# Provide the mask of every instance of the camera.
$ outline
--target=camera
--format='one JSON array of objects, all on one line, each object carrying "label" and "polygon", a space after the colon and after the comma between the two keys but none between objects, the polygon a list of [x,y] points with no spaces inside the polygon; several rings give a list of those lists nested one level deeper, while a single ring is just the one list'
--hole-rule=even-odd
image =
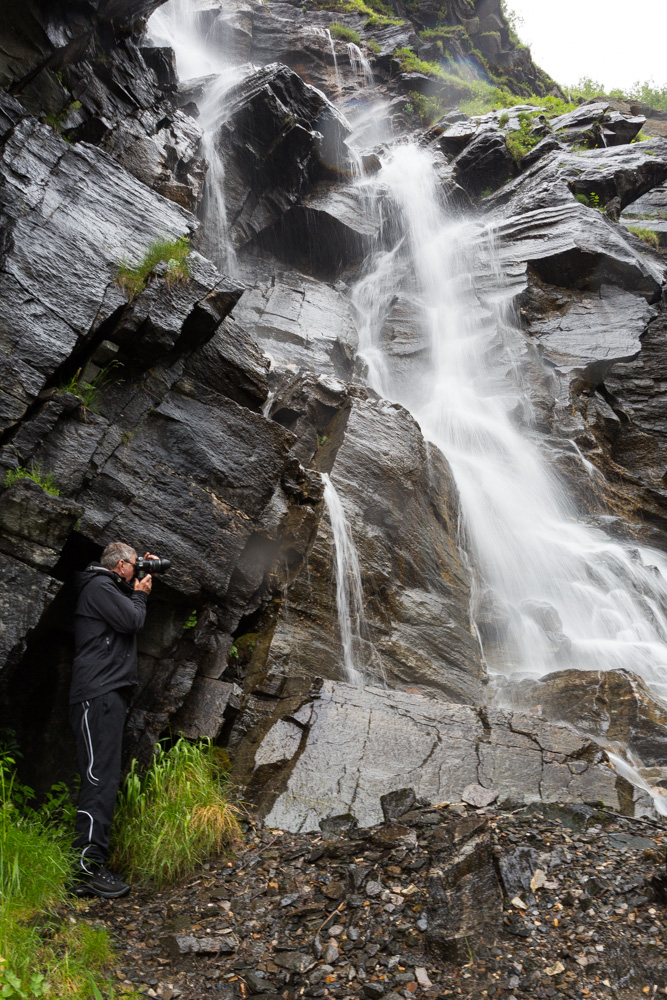
[{"label": "camera", "polygon": [[167,572],[171,565],[171,560],[167,559],[149,559],[141,557],[137,557],[135,565],[135,569],[134,576],[141,581],[147,574],[161,574]]}]

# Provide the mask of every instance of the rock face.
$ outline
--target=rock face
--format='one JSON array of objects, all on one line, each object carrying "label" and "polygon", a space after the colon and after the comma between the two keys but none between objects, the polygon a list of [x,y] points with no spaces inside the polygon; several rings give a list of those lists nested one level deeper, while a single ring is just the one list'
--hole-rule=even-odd
[{"label": "rock face", "polygon": [[429,803],[460,801],[463,790],[474,782],[514,801],[578,802],[601,801],[615,809],[626,808],[633,789],[607,766],[603,752],[569,726],[543,722],[535,717],[436,701],[416,695],[372,688],[363,690],[326,681],[310,690],[306,687],[277,701],[273,717],[243,742],[236,752],[236,774],[246,781],[269,825],[292,830],[316,830],[323,818],[347,814],[363,827],[382,821],[380,795],[408,786]]},{"label": "rock face", "polygon": [[[129,717],[127,753],[147,759],[154,742],[170,730],[221,741],[236,755],[236,774],[271,823],[314,831],[321,822],[373,824],[408,798],[469,803],[600,800],[621,811],[647,808],[588,737],[626,743],[657,775],[664,747],[663,714],[631,674],[575,677],[568,670],[521,689],[525,713],[541,704],[545,718],[490,708],[482,642],[488,642],[494,619],[478,570],[464,552],[465,528],[450,465],[405,409],[369,390],[363,324],[352,288],[370,257],[393,250],[396,231],[385,201],[367,197],[392,137],[412,127],[433,153],[440,190],[453,216],[481,203],[524,329],[516,357],[535,415],[528,432],[573,486],[578,516],[590,516],[665,547],[665,263],[629,225],[662,233],[667,139],[634,142],[644,112],[598,100],[557,119],[521,103],[471,119],[449,104],[476,79],[513,86],[517,101],[555,86],[514,41],[498,0],[393,3],[394,17],[244,0],[207,0],[190,13],[212,49],[238,64],[237,84],[225,92],[214,131],[200,108],[210,77],[179,85],[174,52],[141,34],[158,0],[42,4],[29,0],[0,29],[0,175],[2,210],[0,296],[0,605],[0,725],[14,727],[26,757],[26,781],[44,785],[68,771],[72,752],[63,736],[71,651],[72,575],[117,537],[172,559],[173,571],[156,581],[140,646],[140,684]],[[451,841],[454,874],[433,876],[429,899],[430,944],[435,954],[458,950],[479,921],[494,933],[499,888],[487,836],[469,829]],[[420,385],[431,355],[416,320],[410,275],[388,293],[379,341],[395,386]],[[233,277],[210,262],[226,256],[198,227],[209,208],[205,153],[222,164]],[[130,294],[119,276],[120,265],[137,266],[156,239],[192,242],[185,276],[168,254]],[[531,610],[567,654],[568,645],[548,606],[536,601]],[[465,68],[453,83],[411,61],[409,47],[419,59]],[[511,377],[499,325],[495,344],[500,392]],[[519,130],[536,142],[527,158],[518,156],[509,137]],[[416,112],[436,106],[442,104],[437,124],[426,130]],[[482,260],[471,281],[503,283]],[[358,44],[329,31],[333,18],[359,35]],[[561,723],[578,697],[580,733]],[[512,404],[515,421],[529,424],[528,406]],[[371,686],[364,690],[345,682],[360,673]],[[342,543],[355,551],[343,573]],[[381,124],[369,98],[388,110]]]}]

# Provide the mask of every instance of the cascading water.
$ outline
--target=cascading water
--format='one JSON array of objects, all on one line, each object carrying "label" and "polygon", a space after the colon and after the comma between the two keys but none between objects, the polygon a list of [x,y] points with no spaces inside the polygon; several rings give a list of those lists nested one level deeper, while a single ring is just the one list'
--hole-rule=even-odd
[{"label": "cascading water", "polygon": [[[401,145],[392,152],[373,183],[383,209],[398,232],[393,249],[378,254],[369,273],[357,284],[352,297],[359,319],[361,349],[375,390],[408,406],[418,420],[426,436],[440,448],[450,462],[460,496],[466,543],[481,577],[482,588],[495,609],[500,640],[484,651],[492,669],[507,674],[524,671],[540,675],[551,669],[567,667],[590,669],[628,668],[643,677],[659,695],[667,691],[667,565],[661,553],[622,545],[580,521],[559,480],[552,474],[534,443],[516,427],[517,408],[529,422],[530,410],[517,363],[523,348],[522,334],[512,316],[511,293],[501,275],[490,231],[478,223],[456,219],[443,203],[430,153],[413,145]],[[395,375],[381,335],[398,290],[422,341],[424,363],[408,382]]]},{"label": "cascading water", "polygon": [[336,84],[336,89],[340,92],[342,85],[341,77],[337,57],[334,40],[330,29],[316,26],[312,29],[315,34],[325,37],[328,41],[332,57],[334,69],[334,73]]},{"label": "cascading water", "polygon": [[344,667],[347,680],[360,685],[364,676],[359,666],[364,618],[364,602],[358,554],[340,497],[334,487],[328,474],[323,474],[324,488],[324,499],[332,530],[335,559],[336,581],[336,599]]},{"label": "cascading water", "polygon": [[350,41],[347,45],[348,56],[353,72],[365,88],[373,89],[375,85],[374,77],[371,65],[363,53],[359,46]]},{"label": "cascading water", "polygon": [[147,29],[150,37],[157,44],[170,46],[175,52],[179,82],[204,78],[202,95],[197,102],[200,113],[199,123],[203,131],[202,152],[208,164],[203,203],[204,224],[201,241],[202,249],[222,270],[229,274],[235,272],[236,262],[234,250],[229,237],[224,189],[225,172],[224,163],[216,144],[216,134],[226,115],[226,97],[231,88],[252,71],[253,66],[236,64],[225,55],[225,46],[211,34],[198,0],[169,0],[150,17]]}]

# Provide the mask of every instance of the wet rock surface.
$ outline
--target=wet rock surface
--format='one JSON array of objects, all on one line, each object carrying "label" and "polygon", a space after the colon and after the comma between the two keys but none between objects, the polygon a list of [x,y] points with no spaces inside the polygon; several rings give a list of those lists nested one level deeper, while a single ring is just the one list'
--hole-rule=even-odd
[{"label": "wet rock surface", "polygon": [[245,845],[232,861],[212,863],[186,883],[161,892],[138,887],[126,900],[78,904],[76,919],[103,922],[117,939],[120,955],[118,982],[165,1000],[202,998],[284,997],[285,993],[309,997],[374,998],[510,996],[542,1000],[554,997],[632,1000],[663,991],[667,983],[664,944],[667,911],[661,889],[665,859],[664,830],[651,822],[622,819],[592,806],[569,807],[549,806],[505,812],[490,808],[479,810],[456,803],[436,809],[414,806],[392,824],[346,833],[290,834],[280,830],[249,827]]}]

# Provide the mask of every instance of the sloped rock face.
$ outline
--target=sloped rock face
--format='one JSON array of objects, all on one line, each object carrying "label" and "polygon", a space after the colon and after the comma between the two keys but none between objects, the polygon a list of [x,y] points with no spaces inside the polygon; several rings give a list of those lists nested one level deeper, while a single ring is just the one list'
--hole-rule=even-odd
[{"label": "sloped rock face", "polygon": [[276,703],[273,718],[247,738],[236,751],[236,777],[244,780],[270,825],[291,830],[316,830],[323,818],[347,815],[364,827],[382,821],[380,796],[408,786],[429,803],[459,801],[465,787],[477,783],[517,802],[546,801],[574,802],[601,801],[614,808],[628,808],[629,786],[606,765],[603,751],[567,726],[544,722],[533,717],[446,703],[408,694],[372,688],[363,690],[326,681],[313,688],[303,687]]}]

